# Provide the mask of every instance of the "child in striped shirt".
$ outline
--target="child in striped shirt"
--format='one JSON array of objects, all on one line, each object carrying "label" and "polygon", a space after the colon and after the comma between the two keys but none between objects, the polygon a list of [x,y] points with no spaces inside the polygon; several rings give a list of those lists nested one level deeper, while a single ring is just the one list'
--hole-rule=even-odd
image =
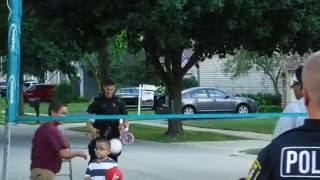
[{"label": "child in striped shirt", "polygon": [[85,180],[122,180],[122,174],[120,170],[118,168],[118,164],[112,159],[107,156],[111,153],[111,147],[110,143],[107,139],[103,138],[99,138],[96,140],[95,153],[97,157],[98,158],[89,163],[85,175]]}]

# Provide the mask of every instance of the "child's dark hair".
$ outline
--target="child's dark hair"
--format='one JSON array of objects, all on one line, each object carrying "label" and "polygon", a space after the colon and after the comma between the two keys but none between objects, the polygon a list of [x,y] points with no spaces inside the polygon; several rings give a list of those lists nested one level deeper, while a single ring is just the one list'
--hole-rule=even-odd
[{"label": "child's dark hair", "polygon": [[102,86],[108,86],[115,85],[115,83],[112,79],[108,78],[106,79],[102,82]]},{"label": "child's dark hair", "polygon": [[110,141],[103,137],[100,137],[96,139],[96,144],[99,143],[105,143],[110,150],[111,146]]},{"label": "child's dark hair", "polygon": [[60,102],[56,102],[54,101],[50,103],[48,109],[48,115],[51,116],[51,111],[58,112],[59,111],[61,107],[66,107],[67,105],[63,103]]}]

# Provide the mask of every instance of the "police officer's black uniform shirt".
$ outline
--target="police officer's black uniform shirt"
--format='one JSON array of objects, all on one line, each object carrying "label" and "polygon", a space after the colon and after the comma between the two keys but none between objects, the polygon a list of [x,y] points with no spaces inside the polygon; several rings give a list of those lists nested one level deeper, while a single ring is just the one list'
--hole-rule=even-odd
[{"label": "police officer's black uniform shirt", "polygon": [[257,160],[253,163],[252,167],[249,172],[247,179],[254,180],[267,180],[290,179],[320,179],[320,120],[306,119],[304,125],[294,129],[288,131],[284,133],[274,140],[266,147],[259,153]]},{"label": "police officer's black uniform shirt", "polygon": [[[111,98],[106,98],[105,96],[101,95],[101,96],[94,98],[93,102],[88,106],[87,112],[91,114],[102,115],[118,115],[120,114],[127,115],[128,113],[123,103],[121,103],[119,99],[115,97]],[[111,135],[114,137],[119,137],[120,134],[118,129],[119,125],[119,120],[95,120],[95,121],[92,126],[100,131],[100,136],[104,136],[105,135],[108,128],[111,128],[113,134]]]}]

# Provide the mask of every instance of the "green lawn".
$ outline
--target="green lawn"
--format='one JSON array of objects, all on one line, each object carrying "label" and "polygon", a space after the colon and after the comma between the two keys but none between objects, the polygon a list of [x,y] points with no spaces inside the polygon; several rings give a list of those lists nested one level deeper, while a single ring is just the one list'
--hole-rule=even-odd
[{"label": "green lawn", "polygon": [[265,118],[261,119],[255,118],[257,119],[245,119],[225,120],[200,120],[184,121],[184,125],[205,128],[209,128],[220,129],[231,130],[244,131],[248,131],[262,133],[272,134],[277,120],[277,118]]},{"label": "green lawn", "polygon": [[[277,118],[266,118],[264,119],[248,119],[226,120],[192,120],[184,121],[184,125],[198,127],[206,128],[223,129],[230,130],[247,131],[272,134]],[[81,114],[85,113],[89,103],[68,103],[69,114],[77,114],[81,113]],[[48,104],[43,102],[40,106],[40,114],[47,114]],[[26,113],[34,113],[34,109],[27,104],[25,104],[24,109]],[[141,114],[154,114],[154,110],[142,110]],[[137,109],[129,109],[129,114],[137,114]],[[0,114],[0,124],[3,124],[4,118],[4,114]],[[178,138],[184,139],[184,137],[178,137]],[[3,106],[0,106],[0,110],[1,110]],[[162,133],[157,133],[160,134]]]},{"label": "green lawn", "polygon": [[[81,114],[85,113],[89,104],[90,103],[69,103],[68,106],[69,114],[77,114],[81,113]],[[48,103],[41,103],[40,106],[40,114],[47,114],[48,108]],[[24,105],[24,109],[26,113],[35,113],[34,109],[31,107],[27,103]],[[143,110],[142,109],[141,114],[154,114],[154,111],[152,110]],[[128,109],[129,114],[137,114],[137,109]]]},{"label": "green lawn", "polygon": [[[167,129],[165,128],[151,126],[138,124],[131,124],[130,127],[131,132],[133,133],[136,139],[152,141],[163,142],[187,142],[208,141],[217,141],[238,140],[243,140],[244,138],[239,137],[231,136],[215,133],[208,132],[188,131],[185,130],[183,135],[179,135],[179,136],[173,139],[169,137],[164,135]],[[88,132],[87,128],[85,127],[76,127],[71,129],[77,131]]]},{"label": "green lawn", "polygon": [[[69,113],[82,113],[86,112],[86,110],[88,106],[89,103],[69,103],[68,105]],[[41,103],[40,106],[40,114],[48,114],[48,103]],[[34,107],[30,107],[29,104],[25,103],[24,106],[24,111],[27,113],[35,113],[35,112],[33,108]]]},{"label": "green lawn", "polygon": [[5,115],[3,111],[5,110],[5,102],[3,98],[0,98],[0,124],[4,124],[4,119]]},{"label": "green lawn", "polygon": [[0,125],[4,124],[4,115],[0,113]]}]

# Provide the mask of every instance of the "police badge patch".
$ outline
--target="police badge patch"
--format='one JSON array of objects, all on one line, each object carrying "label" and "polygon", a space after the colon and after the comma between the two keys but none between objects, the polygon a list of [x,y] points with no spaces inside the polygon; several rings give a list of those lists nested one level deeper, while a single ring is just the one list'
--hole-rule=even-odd
[{"label": "police badge patch", "polygon": [[253,180],[257,179],[258,175],[259,175],[261,170],[261,166],[259,162],[260,161],[255,160],[252,165],[250,169],[247,178],[246,176],[246,180]]},{"label": "police badge patch", "polygon": [[281,177],[302,178],[320,178],[320,147],[303,147],[299,146],[301,147],[286,147],[282,149],[281,154],[281,164],[280,175]]}]

